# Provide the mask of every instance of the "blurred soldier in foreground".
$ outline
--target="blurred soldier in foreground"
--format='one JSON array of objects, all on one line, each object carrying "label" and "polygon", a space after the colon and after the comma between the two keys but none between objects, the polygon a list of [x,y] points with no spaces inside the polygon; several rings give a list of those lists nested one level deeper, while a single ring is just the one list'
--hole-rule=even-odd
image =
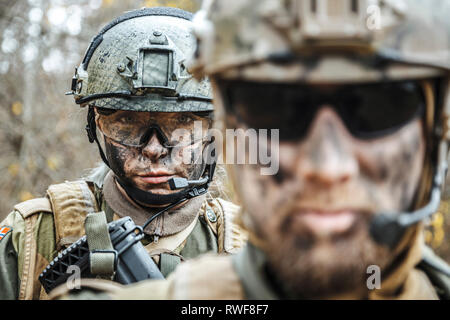
[{"label": "blurred soldier in foreground", "polygon": [[[148,281],[127,287],[110,288],[100,296],[119,299],[291,299],[304,298],[327,299],[425,299],[450,298],[450,271],[449,266],[423,245],[423,223],[438,207],[446,163],[449,136],[447,120],[450,112],[450,34],[437,17],[429,15],[433,1],[375,1],[376,5],[367,6],[368,1],[284,1],[254,0],[232,1],[218,0],[206,2],[194,20],[199,43],[193,70],[197,76],[208,75],[212,81],[215,105],[222,113],[225,128],[280,129],[279,172],[271,176],[261,176],[258,165],[237,165],[229,167],[235,186],[244,206],[242,221],[251,232],[248,245],[236,256],[220,257],[208,255],[180,265],[166,281]],[[267,148],[261,139],[258,147]]]},{"label": "blurred soldier in foreground", "polygon": [[[97,242],[89,257],[91,274],[96,275],[94,270],[100,270],[103,277],[112,279],[117,257],[112,254],[106,223],[127,216],[131,217],[136,225],[144,226],[143,243],[147,252],[153,257],[164,276],[170,273],[180,261],[194,257],[205,252],[231,252],[242,244],[238,227],[232,224],[232,218],[238,207],[224,200],[205,196],[214,174],[215,162],[207,163],[203,155],[214,145],[206,133],[212,124],[213,114],[210,84],[206,79],[197,81],[186,70],[185,63],[195,47],[190,13],[175,8],[153,8],[128,12],[108,24],[93,40],[72,82],[72,93],[77,104],[88,107],[88,122],[87,129],[90,142],[96,142],[103,160],[108,167],[98,171],[89,179],[53,185],[48,188],[46,197],[18,204],[1,225],[0,248],[0,299],[35,299],[48,297],[37,277],[60,251],[73,243],[90,230],[95,229],[86,237],[90,250],[98,233],[105,229],[107,246],[103,247]],[[196,181],[194,189],[186,185],[178,190],[171,190],[168,180],[176,177],[184,181]],[[86,219],[92,214],[100,219],[100,227]]]}]

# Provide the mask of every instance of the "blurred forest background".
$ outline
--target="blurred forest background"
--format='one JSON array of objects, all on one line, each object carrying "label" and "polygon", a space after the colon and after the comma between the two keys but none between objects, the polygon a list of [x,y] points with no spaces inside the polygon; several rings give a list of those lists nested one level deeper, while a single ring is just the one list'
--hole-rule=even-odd
[{"label": "blurred forest background", "polygon": [[[143,7],[166,6],[178,7],[193,12],[199,9],[202,0],[14,0],[0,0],[0,202],[0,221],[10,212],[16,203],[44,195],[47,188],[50,184],[79,178],[101,161],[96,146],[88,142],[85,131],[86,110],[79,108],[73,101],[73,97],[64,95],[69,89],[72,76],[91,40],[105,24],[123,12]],[[449,204],[443,202],[440,212],[433,218],[425,235],[427,242],[450,263],[450,229]]]}]

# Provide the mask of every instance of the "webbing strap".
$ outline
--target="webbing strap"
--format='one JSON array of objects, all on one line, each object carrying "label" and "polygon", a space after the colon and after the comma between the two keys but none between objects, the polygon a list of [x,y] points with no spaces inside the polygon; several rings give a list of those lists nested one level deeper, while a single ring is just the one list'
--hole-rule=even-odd
[{"label": "webbing strap", "polygon": [[152,242],[145,246],[145,249],[149,252],[158,249],[166,249],[170,251],[174,251],[176,249],[189,237],[196,225],[198,221],[198,215],[193,220],[190,225],[183,230],[173,235],[162,237],[156,242]]},{"label": "webbing strap", "polygon": [[108,277],[112,278],[115,272],[117,257],[117,253],[114,249],[111,242],[105,213],[102,210],[101,212],[88,214],[85,221],[85,230],[90,253],[90,270],[92,274]]}]

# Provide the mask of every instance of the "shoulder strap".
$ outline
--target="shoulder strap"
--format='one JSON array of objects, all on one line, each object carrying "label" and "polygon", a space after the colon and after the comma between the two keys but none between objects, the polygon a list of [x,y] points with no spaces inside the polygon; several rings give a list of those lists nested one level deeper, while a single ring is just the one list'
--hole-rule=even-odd
[{"label": "shoulder strap", "polygon": [[435,288],[439,297],[446,300],[450,299],[450,266],[443,260],[435,254],[431,248],[425,246],[423,250],[423,254],[421,262],[419,263],[418,268],[425,272],[428,277]]},{"label": "shoulder strap", "polygon": [[115,270],[117,259],[117,251],[115,251],[111,241],[105,213],[103,211],[96,213],[89,213],[85,220],[85,231],[87,238],[88,245],[90,253],[89,259],[90,261],[90,268],[91,274],[101,276],[106,278],[112,280]]},{"label": "shoulder strap", "polygon": [[[245,244],[248,238],[247,232],[237,223],[236,219],[241,207],[230,202],[220,198],[216,198],[208,202],[208,204],[213,211],[214,215],[208,212],[208,205],[205,211],[206,219],[210,225],[214,225],[216,228],[216,232],[218,239],[219,252],[234,253]],[[213,219],[215,215],[217,219]]]},{"label": "shoulder strap", "polygon": [[14,206],[14,210],[18,211],[22,216],[25,219],[36,213],[45,212],[51,213],[52,212],[52,208],[48,198],[43,197],[45,198],[37,198],[25,201]]},{"label": "shoulder strap", "polygon": [[182,261],[182,257],[175,252],[175,250],[180,248],[186,241],[186,240],[190,235],[198,222],[198,216],[196,216],[194,220],[190,223],[190,225],[183,230],[173,235],[162,237],[156,242],[152,242],[145,246],[146,250],[153,259],[159,264],[161,271],[165,277],[174,270],[178,264]]},{"label": "shoulder strap", "polygon": [[52,204],[55,224],[56,240],[58,247],[69,245],[77,240],[85,234],[84,225],[85,218],[88,214],[100,211],[94,195],[87,182],[82,180],[69,182],[52,185],[47,189],[47,194]]},{"label": "shoulder strap", "polygon": [[[54,214],[57,247],[60,248],[76,241],[86,233],[88,234],[88,244],[91,252],[90,259],[90,266],[92,274],[100,275],[108,277],[113,274],[116,256],[112,251],[113,248],[109,236],[105,213],[99,209],[95,196],[88,183],[82,179],[77,181],[68,182],[52,185],[48,188],[47,193],[52,203]],[[90,185],[94,188],[93,184]]]},{"label": "shoulder strap", "polygon": [[193,230],[198,221],[198,216],[196,216],[189,226],[177,233],[173,235],[162,237],[156,242],[152,242],[145,246],[145,249],[150,253],[155,250],[165,249],[166,250],[173,251],[179,247],[189,236]]}]

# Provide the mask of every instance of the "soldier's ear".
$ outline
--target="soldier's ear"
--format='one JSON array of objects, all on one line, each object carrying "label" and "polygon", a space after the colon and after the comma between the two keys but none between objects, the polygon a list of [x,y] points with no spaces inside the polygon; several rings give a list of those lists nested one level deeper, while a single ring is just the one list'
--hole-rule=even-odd
[{"label": "soldier's ear", "polygon": [[93,106],[94,116],[96,126],[98,127],[99,123],[98,122],[99,115],[98,108],[95,106]]}]

